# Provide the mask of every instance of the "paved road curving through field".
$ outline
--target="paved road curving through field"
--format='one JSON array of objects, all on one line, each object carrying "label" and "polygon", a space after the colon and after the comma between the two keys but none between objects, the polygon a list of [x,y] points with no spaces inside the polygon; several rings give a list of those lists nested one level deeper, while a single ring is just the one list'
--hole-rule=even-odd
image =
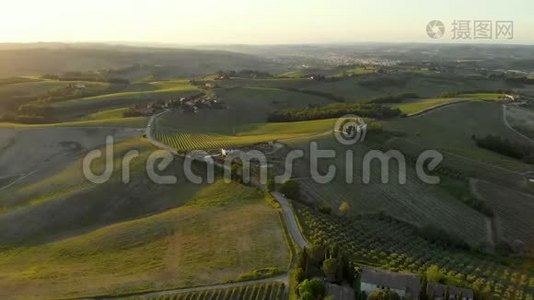
[{"label": "paved road curving through field", "polygon": [[[134,297],[144,296],[156,296],[180,293],[209,290],[224,288],[236,287],[253,284],[275,282],[281,282],[285,283],[287,289],[289,275],[286,273],[279,276],[256,280],[222,284],[213,285],[198,287],[178,289],[140,294],[138,294]],[[285,222],[286,228],[294,242],[302,249],[309,246],[309,244],[300,230],[298,223],[288,199],[285,196],[278,192],[272,192],[271,194],[280,204]],[[176,155],[185,156],[185,155],[179,153],[170,146],[156,140],[153,135],[154,124],[157,118],[168,112],[168,110],[166,110],[150,117],[145,130],[145,136],[154,146],[171,152]]]},{"label": "paved road curving through field", "polygon": [[303,235],[298,224],[289,201],[285,196],[278,192],[272,192],[271,195],[280,203],[288,232],[289,232],[294,242],[302,249],[309,247],[309,243],[308,242]]}]

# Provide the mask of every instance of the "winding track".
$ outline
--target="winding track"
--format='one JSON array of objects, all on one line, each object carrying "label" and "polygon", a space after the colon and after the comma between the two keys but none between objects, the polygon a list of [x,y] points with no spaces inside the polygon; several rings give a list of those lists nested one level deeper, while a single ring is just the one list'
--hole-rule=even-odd
[{"label": "winding track", "polygon": [[[206,286],[187,288],[169,290],[163,291],[151,292],[116,298],[145,297],[152,297],[156,296],[199,291],[237,287],[254,284],[277,282],[281,282],[285,284],[287,289],[289,282],[289,274],[285,273],[274,277],[266,278],[257,280],[220,284]],[[302,249],[309,246],[309,242],[305,238],[301,231],[289,200],[283,194],[276,192],[271,192],[271,195],[280,203],[285,226],[290,235],[292,240],[296,244]],[[186,155],[178,153],[177,151],[170,146],[156,140],[153,135],[152,130],[155,122],[157,118],[167,113],[168,109],[155,115],[151,116],[145,129],[145,136],[150,143],[161,149],[169,151],[175,155],[185,157]],[[216,162],[217,166],[224,168],[224,165]]]},{"label": "winding track", "polygon": [[529,137],[523,134],[511,126],[508,121],[507,116],[507,107],[504,103],[502,106],[502,111],[503,111],[502,115],[502,119],[505,126],[512,131],[527,141],[534,144],[534,140],[533,140]]}]

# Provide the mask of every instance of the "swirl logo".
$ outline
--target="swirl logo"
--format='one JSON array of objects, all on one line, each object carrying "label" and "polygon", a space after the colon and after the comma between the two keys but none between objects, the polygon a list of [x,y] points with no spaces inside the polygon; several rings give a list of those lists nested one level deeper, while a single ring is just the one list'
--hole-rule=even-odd
[{"label": "swirl logo", "polygon": [[430,38],[437,39],[441,38],[444,34],[445,32],[445,28],[444,23],[438,20],[432,20],[427,24],[426,29],[427,34]]},{"label": "swirl logo", "polygon": [[363,119],[355,115],[345,115],[339,118],[338,118],[334,126],[334,133],[336,140],[340,143],[344,145],[352,145],[360,141],[364,141],[367,131],[367,125]]}]

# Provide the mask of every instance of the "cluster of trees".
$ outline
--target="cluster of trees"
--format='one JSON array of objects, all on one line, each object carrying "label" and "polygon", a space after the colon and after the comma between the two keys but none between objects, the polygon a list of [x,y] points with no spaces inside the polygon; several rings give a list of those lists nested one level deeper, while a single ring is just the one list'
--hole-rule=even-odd
[{"label": "cluster of trees", "polygon": [[230,79],[231,77],[252,78],[270,78],[273,76],[269,73],[255,70],[249,70],[246,69],[238,71],[233,70],[229,71],[217,71],[217,79]]},{"label": "cluster of trees", "polygon": [[298,182],[296,182],[296,181],[291,179],[286,181],[280,186],[279,191],[288,198],[292,199],[293,200],[299,200],[300,198],[300,188]]},{"label": "cluster of trees", "polygon": [[372,292],[367,296],[367,300],[401,300],[401,297],[395,292],[391,290],[387,289],[378,289],[380,290],[375,290]]},{"label": "cluster of trees", "polygon": [[520,143],[511,141],[505,138],[499,136],[491,135],[481,138],[475,136],[471,137],[475,140],[477,146],[486,149],[493,151],[506,156],[521,160],[526,163],[530,164],[534,164],[534,146],[527,144]]},{"label": "cluster of trees", "polygon": [[313,243],[310,247],[306,248],[298,255],[295,269],[290,275],[290,286],[297,299],[307,300],[310,299],[332,299],[329,297],[325,297],[325,290],[324,281],[319,278],[324,278],[327,282],[336,283],[346,282],[355,288],[355,294],[359,296],[359,277],[360,269],[351,264],[346,256],[335,246],[325,246]]},{"label": "cluster of trees", "polygon": [[395,103],[399,103],[406,99],[419,98],[419,96],[417,93],[409,92],[408,93],[404,93],[396,95],[391,95],[375,98],[367,102],[370,102],[368,103],[382,104]]},{"label": "cluster of trees", "polygon": [[353,114],[362,117],[382,119],[394,117],[400,115],[400,110],[396,108],[392,108],[385,106],[373,104],[360,104],[338,103],[323,106],[311,107],[300,109],[291,109],[279,110],[271,112],[268,117],[268,121],[273,122],[286,122],[310,120],[334,118],[337,118],[347,114]]},{"label": "cluster of trees", "polygon": [[460,238],[453,235],[440,228],[431,225],[427,225],[422,227],[418,230],[418,234],[425,239],[429,241],[443,246],[444,247],[454,247],[465,250],[471,250],[470,246]]}]

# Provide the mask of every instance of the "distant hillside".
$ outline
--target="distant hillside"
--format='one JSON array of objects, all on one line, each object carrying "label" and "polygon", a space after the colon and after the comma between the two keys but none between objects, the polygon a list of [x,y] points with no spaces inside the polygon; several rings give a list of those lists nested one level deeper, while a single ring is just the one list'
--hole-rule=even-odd
[{"label": "distant hillside", "polygon": [[273,71],[281,69],[281,66],[256,56],[226,51],[210,50],[200,50],[160,48],[148,48],[104,45],[94,44],[78,44],[74,45],[60,44],[30,44],[17,46],[12,44],[0,44],[0,78],[21,75],[31,75],[49,73],[61,73],[73,71],[85,71],[122,69],[141,65],[147,68],[154,68],[162,74],[161,67],[166,68],[164,74],[170,76],[188,76],[204,74],[223,69],[237,70],[242,69],[252,69],[266,71]]}]

